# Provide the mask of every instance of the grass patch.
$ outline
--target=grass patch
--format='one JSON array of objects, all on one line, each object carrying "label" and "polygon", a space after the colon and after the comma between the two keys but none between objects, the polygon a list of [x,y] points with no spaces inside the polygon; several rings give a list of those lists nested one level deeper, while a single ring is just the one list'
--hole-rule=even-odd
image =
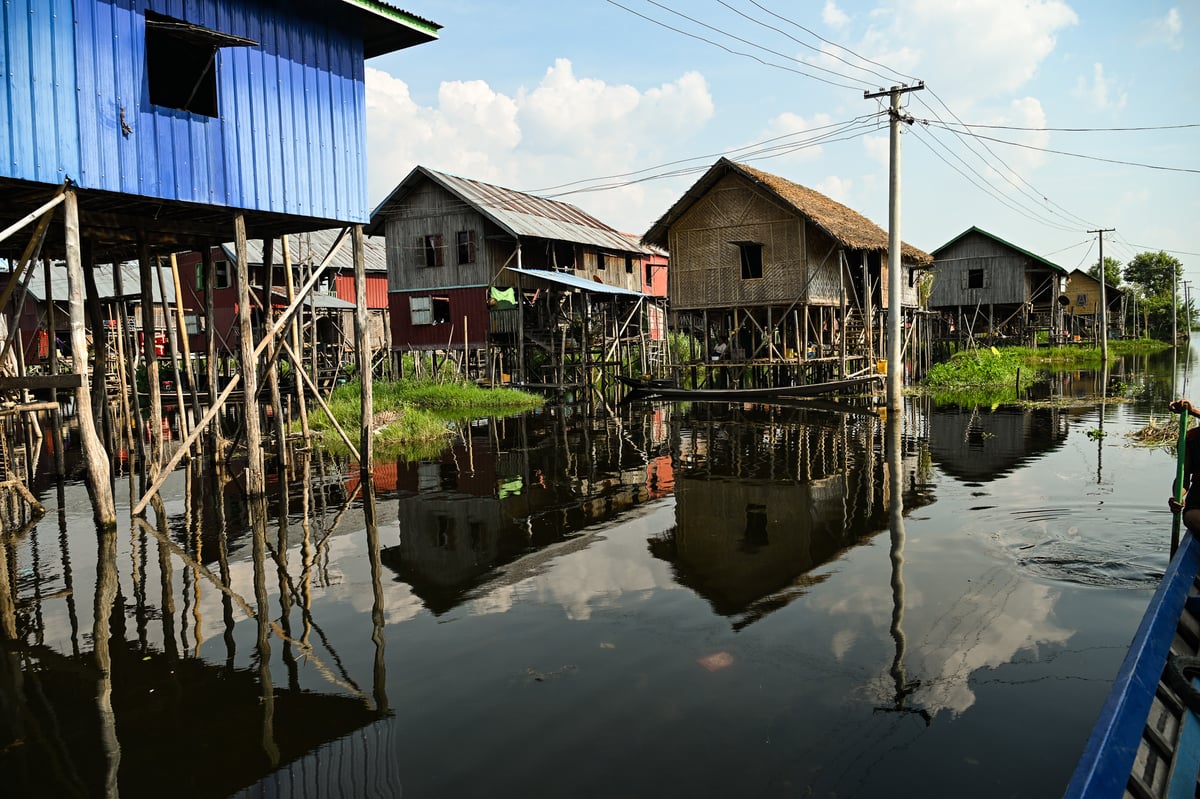
[{"label": "grass patch", "polygon": [[956,353],[950,360],[934,365],[925,376],[923,383],[927,388],[944,392],[991,387],[1011,387],[1015,393],[1017,373],[1024,363],[1019,353],[1013,347],[1003,350],[990,348],[970,350]]},{"label": "grass patch", "polygon": [[[460,424],[481,416],[503,415],[539,407],[544,401],[541,396],[510,389],[491,389],[464,382],[437,382],[413,379],[391,382],[374,382],[373,387],[374,418],[372,425],[377,448],[413,459],[431,457],[441,452]],[[338,422],[353,439],[361,425],[361,386],[357,381],[337,387],[328,399],[328,404]],[[326,413],[318,407],[309,413],[310,429],[322,435],[329,449],[344,450],[345,446]]]}]

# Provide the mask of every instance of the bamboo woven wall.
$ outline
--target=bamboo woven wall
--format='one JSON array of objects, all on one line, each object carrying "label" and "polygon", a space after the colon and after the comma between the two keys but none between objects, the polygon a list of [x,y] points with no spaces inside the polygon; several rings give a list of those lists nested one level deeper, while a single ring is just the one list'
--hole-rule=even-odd
[{"label": "bamboo woven wall", "polygon": [[[670,227],[671,268],[669,275],[672,306],[677,310],[777,304],[788,304],[794,301],[822,304],[840,303],[839,262],[834,241],[812,224],[738,175],[731,175],[720,181]],[[762,245],[762,278],[743,279],[738,242],[754,242]]]}]

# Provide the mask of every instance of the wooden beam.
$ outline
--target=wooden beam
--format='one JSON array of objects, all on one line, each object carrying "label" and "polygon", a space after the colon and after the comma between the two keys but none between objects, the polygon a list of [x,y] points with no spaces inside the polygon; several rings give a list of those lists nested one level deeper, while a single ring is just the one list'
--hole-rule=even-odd
[{"label": "wooden beam", "polygon": [[[240,370],[244,387],[244,420],[247,448],[247,493],[252,497],[262,497],[266,488],[258,395],[257,359],[260,351],[255,346],[251,316],[250,278],[245,223],[244,215],[238,214],[234,218],[235,232],[235,248],[237,261],[236,276],[238,303],[238,319],[241,356]],[[263,338],[264,343],[272,338],[273,334]]]},{"label": "wooden beam", "polygon": [[[24,227],[64,202],[65,198],[64,187],[59,187],[54,197],[32,212],[11,225],[0,232],[0,242],[2,242]],[[78,214],[78,207],[76,203],[76,214]]]},{"label": "wooden beam", "polygon": [[82,384],[81,374],[73,373],[66,374],[44,375],[32,375],[20,377],[0,377],[0,392],[41,389],[50,389],[67,390],[79,388]]}]

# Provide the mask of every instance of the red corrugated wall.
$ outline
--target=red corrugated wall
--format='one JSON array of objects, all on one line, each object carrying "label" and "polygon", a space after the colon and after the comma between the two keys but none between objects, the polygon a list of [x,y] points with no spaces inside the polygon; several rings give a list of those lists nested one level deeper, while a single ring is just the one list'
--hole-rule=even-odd
[{"label": "red corrugated wall", "polygon": [[[461,348],[463,344],[463,319],[465,315],[469,342],[472,347],[483,347],[486,343],[489,322],[483,287],[423,290],[418,292],[394,292],[388,295],[392,330],[393,349],[445,349],[449,342],[450,348]],[[413,325],[411,321],[410,300],[412,296],[422,297],[446,298],[450,304],[449,323]]]},{"label": "red corrugated wall", "polygon": [[[383,310],[389,307],[387,279],[386,274],[374,273],[367,273],[367,308],[377,310]],[[336,280],[336,292],[338,297],[354,304],[355,300],[354,278],[352,274],[338,274]]]}]

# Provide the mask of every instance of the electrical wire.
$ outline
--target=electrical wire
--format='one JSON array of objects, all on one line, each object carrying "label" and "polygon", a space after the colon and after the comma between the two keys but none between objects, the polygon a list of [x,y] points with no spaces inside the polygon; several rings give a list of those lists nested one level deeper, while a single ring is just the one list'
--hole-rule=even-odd
[{"label": "electrical wire", "polygon": [[972,129],[977,128],[1037,132],[1118,132],[1151,131],[1183,129],[1200,127],[1200,123],[1152,126],[1091,128],[1053,127],[1030,127],[1003,125],[968,123],[959,121],[956,124],[962,127]]}]

